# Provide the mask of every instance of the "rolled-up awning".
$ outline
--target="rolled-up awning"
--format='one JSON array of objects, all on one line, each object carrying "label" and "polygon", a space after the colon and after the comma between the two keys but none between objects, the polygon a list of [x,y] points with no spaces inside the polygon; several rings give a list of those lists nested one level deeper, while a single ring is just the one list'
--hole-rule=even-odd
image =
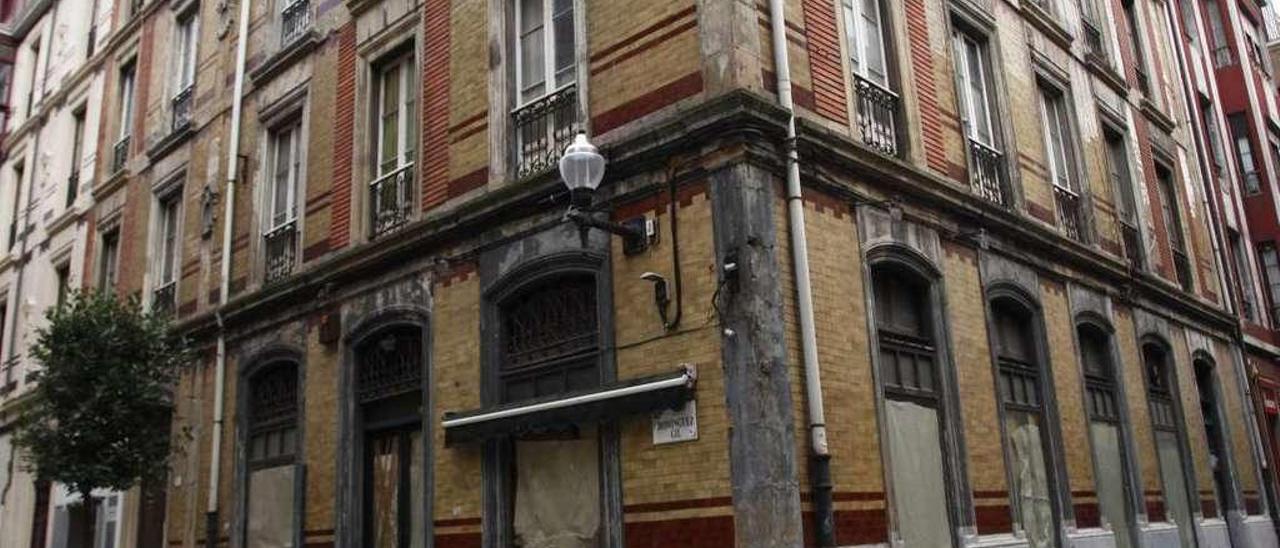
[{"label": "rolled-up awning", "polygon": [[584,390],[464,412],[446,412],[442,420],[447,444],[475,442],[488,438],[538,430],[559,425],[584,424],[631,415],[678,407],[692,397],[696,381],[696,371],[691,367],[683,367],[672,373],[623,381]]}]

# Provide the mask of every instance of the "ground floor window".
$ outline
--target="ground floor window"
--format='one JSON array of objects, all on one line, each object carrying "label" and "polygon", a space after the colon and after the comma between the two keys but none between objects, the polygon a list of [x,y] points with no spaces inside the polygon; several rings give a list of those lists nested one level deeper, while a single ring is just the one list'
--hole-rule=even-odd
[{"label": "ground floor window", "polygon": [[421,428],[413,427],[370,432],[366,437],[367,545],[372,548],[421,548],[425,539],[424,518],[421,514],[425,492],[423,481],[423,449]]}]

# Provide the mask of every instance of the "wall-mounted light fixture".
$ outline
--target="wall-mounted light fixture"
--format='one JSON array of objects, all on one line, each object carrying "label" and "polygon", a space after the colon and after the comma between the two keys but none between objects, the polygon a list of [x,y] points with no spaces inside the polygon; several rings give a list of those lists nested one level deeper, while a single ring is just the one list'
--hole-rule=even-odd
[{"label": "wall-mounted light fixture", "polygon": [[560,174],[570,193],[570,206],[564,215],[564,219],[574,222],[579,228],[584,247],[589,229],[594,228],[622,237],[624,253],[630,255],[645,251],[648,247],[652,236],[657,233],[651,223],[643,216],[617,223],[592,216],[593,195],[604,177],[605,160],[587,138],[585,132],[579,132],[559,161]]}]

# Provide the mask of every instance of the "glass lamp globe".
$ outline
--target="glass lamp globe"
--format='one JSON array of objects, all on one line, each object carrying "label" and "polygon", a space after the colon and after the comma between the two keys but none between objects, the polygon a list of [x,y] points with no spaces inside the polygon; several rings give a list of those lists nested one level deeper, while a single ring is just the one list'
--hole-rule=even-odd
[{"label": "glass lamp globe", "polygon": [[584,207],[590,204],[591,197],[603,179],[606,160],[599,153],[597,148],[589,142],[585,133],[581,132],[575,136],[574,140],[566,149],[559,162],[559,169],[563,181],[570,191],[574,205]]}]

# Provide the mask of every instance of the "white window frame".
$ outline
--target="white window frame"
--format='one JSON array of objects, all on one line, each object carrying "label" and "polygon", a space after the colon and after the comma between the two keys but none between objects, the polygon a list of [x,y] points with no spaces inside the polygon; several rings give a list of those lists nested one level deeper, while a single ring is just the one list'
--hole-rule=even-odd
[{"label": "white window frame", "polygon": [[197,12],[193,9],[186,12],[180,13],[175,17],[174,40],[177,50],[174,59],[174,84],[175,88],[173,93],[175,97],[190,87],[194,85],[196,68],[199,30]]},{"label": "white window frame", "polygon": [[[374,64],[373,71],[375,76],[374,97],[375,110],[373,119],[375,178],[380,178],[414,164],[416,151],[416,119],[417,115],[416,92],[421,89],[416,77],[417,72],[415,52],[411,49],[384,62]],[[398,68],[398,94],[395,107],[397,141],[395,165],[384,167],[383,149],[384,145],[384,134],[383,130],[384,118],[389,115],[386,102],[385,91],[388,73]]]},{"label": "white window frame", "polygon": [[1076,178],[1077,171],[1073,165],[1075,151],[1071,137],[1072,128],[1068,102],[1069,96],[1065,90],[1051,88],[1041,84],[1038,91],[1040,100],[1046,168],[1051,185],[1076,193],[1078,185]]},{"label": "white window frame", "polygon": [[[156,194],[155,201],[155,216],[154,220],[155,236],[152,247],[155,252],[153,266],[154,282],[151,287],[153,291],[168,284],[177,282],[179,277],[181,248],[183,202],[182,185],[178,184],[172,188]],[[172,205],[172,224],[169,223],[168,206]],[[173,229],[171,235],[167,232],[171,225]],[[166,259],[169,267],[166,273]],[[167,248],[171,241],[172,249]]]},{"label": "white window frame", "polygon": [[[278,228],[296,220],[298,216],[298,200],[301,195],[304,169],[303,152],[305,145],[302,117],[296,117],[285,123],[277,126],[269,131],[267,142],[267,156],[270,168],[266,174],[267,180],[264,186],[263,207],[264,216],[262,233],[266,235]],[[286,172],[284,173],[285,195],[283,204],[277,203],[277,191],[280,184],[280,148],[285,135],[289,140]]]},{"label": "white window frame", "polygon": [[[988,69],[989,59],[988,44],[967,32],[958,29],[953,32],[952,40],[953,56],[959,83],[960,108],[966,137],[999,152],[996,124],[992,112],[995,108]],[[981,84],[982,97],[978,98],[973,97],[971,81],[975,76]],[[985,107],[983,116],[979,116],[976,109],[979,100]],[[979,135],[979,124],[985,129],[988,135],[986,139]],[[975,53],[972,57],[976,61],[978,66],[974,68],[969,52]]]},{"label": "white window frame", "polygon": [[117,142],[130,136],[132,131],[137,67],[136,58],[128,61],[121,67],[119,88],[120,98],[120,112],[121,116]]},{"label": "white window frame", "polygon": [[[889,62],[885,28],[884,11],[881,0],[841,0],[846,38],[848,43],[850,70],[857,75],[884,88],[889,89]],[[869,54],[878,46],[881,74],[872,73],[868,67]],[[873,28],[871,33],[867,32],[869,25]],[[855,10],[854,2],[858,4]],[[876,36],[869,36],[872,32]]]},{"label": "white window frame", "polygon": [[[99,232],[98,239],[98,257],[96,263],[97,268],[96,279],[99,291],[110,289],[114,287],[118,278],[119,256],[121,241],[121,233],[119,225],[113,225]],[[114,240],[113,249],[108,250],[107,245],[109,237]]]},{"label": "white window frame", "polygon": [[[547,96],[555,94],[576,84],[577,40],[580,31],[577,27],[576,0],[513,0],[514,19],[513,36],[514,47],[516,107],[521,107]],[[538,93],[526,96],[526,88],[532,92],[533,87],[524,83],[525,54],[523,40],[526,33],[524,27],[523,7],[526,2],[541,3],[541,18],[540,25],[529,32],[542,32],[542,90]],[[565,67],[557,67],[555,20],[557,15],[565,15],[565,10],[555,11],[557,1],[567,2],[568,6],[567,15],[571,20],[569,29],[574,33],[570,42],[574,50],[574,61]],[[567,76],[564,82],[559,82],[562,70]]]}]

